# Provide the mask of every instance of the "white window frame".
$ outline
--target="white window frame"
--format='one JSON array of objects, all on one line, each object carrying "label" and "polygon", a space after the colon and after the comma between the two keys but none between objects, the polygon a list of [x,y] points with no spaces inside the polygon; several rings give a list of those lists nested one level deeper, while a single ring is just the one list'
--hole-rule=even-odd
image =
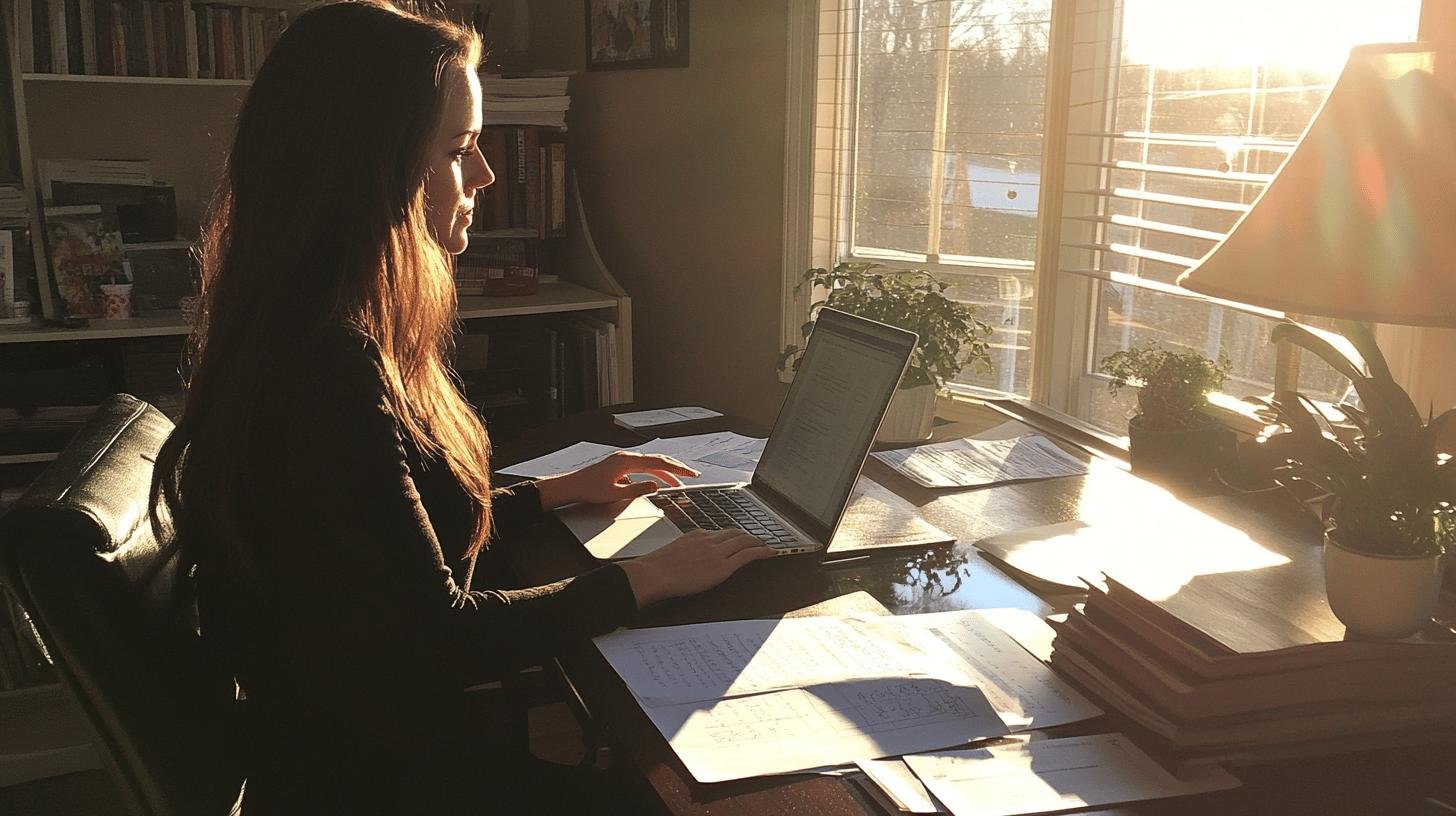
[{"label": "white window frame", "polygon": [[[1077,15],[1094,14],[1100,42],[1107,42],[1120,26],[1121,4],[1113,0],[1082,1],[1080,13],[1077,0],[1052,0],[1035,261],[1024,265],[979,258],[950,264],[933,255],[902,253],[851,254],[847,236],[841,235],[837,255],[846,260],[878,261],[890,265],[996,276],[998,272],[1030,270],[1036,293],[1036,319],[1031,344],[1030,394],[1025,401],[1075,426],[1108,436],[1077,417],[1088,416],[1093,389],[1105,387],[1107,376],[1095,372],[1095,306],[1100,280],[1062,272],[1065,193],[1071,176],[1080,189],[1097,189],[1106,155],[1067,156],[1068,132],[1101,132],[1106,108],[1072,111],[1069,104],[1075,82],[1116,81],[1112,71],[1073,73]],[[813,265],[814,90],[820,17],[819,0],[789,0],[783,295],[782,345],[797,344],[811,303],[810,294],[794,291],[805,270]],[[1169,290],[1170,294],[1278,319],[1283,314],[1209,298],[1173,287],[1148,286],[1145,280],[1140,286]],[[951,385],[951,398],[994,395],[971,386]],[[938,231],[939,196],[932,196],[932,231]],[[944,175],[941,163],[932,162],[932,182]],[[1096,150],[1106,153],[1111,144],[1104,139]],[[1111,56],[1098,54],[1099,65]]]}]

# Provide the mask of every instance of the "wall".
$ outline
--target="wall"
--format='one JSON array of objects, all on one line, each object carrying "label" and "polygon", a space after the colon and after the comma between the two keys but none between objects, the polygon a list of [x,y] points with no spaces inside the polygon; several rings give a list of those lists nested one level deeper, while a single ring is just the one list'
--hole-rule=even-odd
[{"label": "wall", "polygon": [[[604,261],[633,297],[637,399],[648,404],[701,404],[769,424],[783,393],[774,368],[778,349],[783,213],[787,0],[697,0],[690,5],[689,68],[584,72],[572,79],[571,146],[593,235]],[[584,63],[583,0],[533,0],[530,6],[532,52],[538,65],[579,69]]]}]

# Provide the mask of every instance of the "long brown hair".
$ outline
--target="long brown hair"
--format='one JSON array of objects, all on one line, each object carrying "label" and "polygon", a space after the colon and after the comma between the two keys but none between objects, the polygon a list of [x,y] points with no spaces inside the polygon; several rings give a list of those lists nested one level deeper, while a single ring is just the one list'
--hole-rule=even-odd
[{"label": "long brown hair", "polygon": [[422,453],[442,458],[477,506],[469,554],[477,552],[490,534],[489,441],[483,426],[454,383],[447,366],[457,300],[447,255],[428,231],[424,194],[429,151],[443,110],[445,69],[475,70],[482,49],[478,35],[463,26],[406,12],[378,2],[350,0],[313,8],[294,19],[259,69],[240,111],[233,147],[200,244],[202,303],[189,346],[190,363],[185,410],[159,455],[152,484],[151,507],[157,524],[164,509],[180,520],[200,513],[214,520],[233,541],[211,542],[245,565],[250,561],[238,538],[234,500],[244,476],[250,421],[270,372],[310,334],[329,325],[351,326],[375,341],[383,364],[389,402],[402,431]]}]

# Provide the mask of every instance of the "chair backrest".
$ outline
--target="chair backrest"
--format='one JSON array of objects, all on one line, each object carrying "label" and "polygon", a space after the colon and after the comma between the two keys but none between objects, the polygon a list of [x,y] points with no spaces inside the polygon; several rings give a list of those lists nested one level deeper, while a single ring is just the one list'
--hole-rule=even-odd
[{"label": "chair backrest", "polygon": [[0,522],[0,564],[6,582],[31,617],[65,681],[94,729],[99,749],[135,811],[152,816],[176,814],[226,814],[234,811],[242,780],[232,740],[235,687],[229,674],[207,655],[197,629],[192,581],[184,571],[175,536],[155,537],[148,512],[148,492],[157,452],[174,426],[161,412],[134,397],[119,395],[107,401]]}]

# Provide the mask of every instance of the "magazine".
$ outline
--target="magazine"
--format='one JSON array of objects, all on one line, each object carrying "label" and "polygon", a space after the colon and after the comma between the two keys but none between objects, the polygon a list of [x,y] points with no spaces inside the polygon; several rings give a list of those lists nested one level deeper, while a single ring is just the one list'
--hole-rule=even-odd
[{"label": "magazine", "polygon": [[45,207],[45,232],[53,282],[62,316],[74,317],[100,317],[104,310],[100,284],[125,280],[123,241],[113,210],[97,205]]}]

